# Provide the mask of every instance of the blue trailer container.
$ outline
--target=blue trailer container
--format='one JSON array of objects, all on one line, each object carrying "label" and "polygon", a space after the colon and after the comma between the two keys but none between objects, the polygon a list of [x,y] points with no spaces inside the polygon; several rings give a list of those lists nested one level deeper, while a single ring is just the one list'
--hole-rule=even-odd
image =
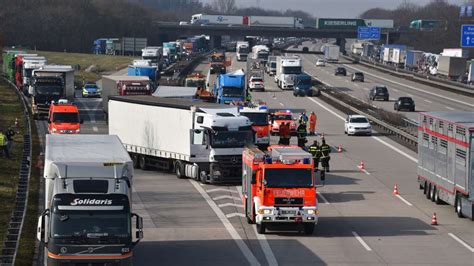
[{"label": "blue trailer container", "polygon": [[149,77],[150,81],[155,82],[156,80],[157,67],[155,66],[128,66],[127,72],[128,76],[145,76]]},{"label": "blue trailer container", "polygon": [[372,57],[372,56],[374,49],[374,45],[372,44],[365,44],[363,47],[362,56],[368,58]]},{"label": "blue trailer container", "polygon": [[405,65],[405,69],[410,70],[414,70],[418,69],[418,63],[421,58],[423,54],[423,51],[411,50],[407,50],[406,54]]}]

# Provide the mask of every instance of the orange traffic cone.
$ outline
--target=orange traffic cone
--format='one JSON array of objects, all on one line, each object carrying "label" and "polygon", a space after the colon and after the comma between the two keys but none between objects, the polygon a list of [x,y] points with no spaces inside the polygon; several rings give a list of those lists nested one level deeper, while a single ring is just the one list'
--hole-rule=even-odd
[{"label": "orange traffic cone", "polygon": [[398,189],[397,184],[394,185],[393,194],[394,196],[399,195],[399,193]]},{"label": "orange traffic cone", "polygon": [[342,151],[342,145],[339,145],[338,148],[337,152],[338,151],[340,154]]},{"label": "orange traffic cone", "polygon": [[359,169],[361,170],[365,170],[365,166],[364,161],[361,161],[359,165],[358,166]]},{"label": "orange traffic cone", "polygon": [[432,220],[431,221],[431,225],[438,225],[436,213],[433,213]]}]

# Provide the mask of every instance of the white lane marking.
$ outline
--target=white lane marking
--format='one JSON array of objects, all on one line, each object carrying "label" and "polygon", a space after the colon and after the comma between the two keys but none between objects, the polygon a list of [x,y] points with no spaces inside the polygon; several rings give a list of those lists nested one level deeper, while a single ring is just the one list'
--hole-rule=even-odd
[{"label": "white lane marking", "polygon": [[[278,265],[278,261],[277,261],[271,248],[264,234],[259,234],[256,230],[256,226],[250,226],[252,227],[255,234],[261,247],[267,261],[269,265]],[[235,187],[238,191],[241,198],[243,198],[242,192],[242,188],[240,187]]]},{"label": "white lane marking", "polygon": [[411,94],[407,94],[408,96],[413,97],[413,95]]},{"label": "white lane marking", "polygon": [[[407,158],[412,161],[416,163],[418,163],[418,160],[412,156],[406,153],[394,146],[379,138],[375,136],[370,137],[378,141],[388,147]],[[316,101],[315,99],[311,98],[305,98],[312,101],[324,109],[342,120],[345,120],[345,118],[335,112],[328,107]]]},{"label": "white lane marking", "polygon": [[244,208],[241,204],[229,203],[222,203],[224,204],[219,204],[218,207],[230,207],[228,206],[237,207]]},{"label": "white lane marking", "polygon": [[396,195],[396,197],[403,201],[403,202],[409,206],[414,206],[412,204],[400,195]]},{"label": "white lane marking", "polygon": [[372,250],[368,245],[357,233],[358,232],[352,231],[352,233],[354,236],[364,248],[368,251],[372,251]]},{"label": "white lane marking", "polygon": [[434,103],[432,101],[424,99],[423,101],[427,102],[428,103]]},{"label": "white lane marking", "polygon": [[225,196],[220,196],[212,198],[213,200],[217,200],[228,199],[238,200],[240,201],[241,199],[237,197],[227,196],[229,195],[223,195]]},{"label": "white lane marking", "polygon": [[[463,104],[469,106],[474,107],[474,104],[472,104],[462,101],[452,98],[435,93],[417,88],[412,86],[395,81],[391,80],[369,73],[366,72],[366,74],[383,80],[402,86],[408,88],[424,93],[432,95],[440,98],[441,99],[446,99],[455,102]],[[344,64],[344,66],[360,71],[360,70],[351,66]]]},{"label": "white lane marking", "polygon": [[320,197],[324,202],[322,203],[329,205],[330,203],[323,195],[320,191],[317,191],[317,195],[321,196]]},{"label": "white lane marking", "polygon": [[367,175],[372,175],[365,169],[361,169],[362,171],[363,172]]},{"label": "white lane marking", "polygon": [[230,213],[225,215],[227,216],[225,217],[229,218],[236,217],[236,216],[240,217],[245,218],[245,215],[241,213]]},{"label": "white lane marking", "polygon": [[371,89],[364,87],[363,88],[364,90],[369,91]]},{"label": "white lane marking", "polygon": [[219,191],[226,192],[237,193],[237,191],[229,189],[217,188],[213,189],[206,190],[207,193],[210,193]]},{"label": "white lane marking", "polygon": [[212,200],[208,194],[204,190],[197,182],[193,180],[189,180],[189,181],[201,195],[206,201],[211,208],[223,224],[226,229],[236,243],[239,248],[247,260],[251,265],[260,265],[260,264],[249,248],[245,243],[222,211]]},{"label": "white lane marking", "polygon": [[284,104],[280,102],[279,104],[282,106],[284,106]]},{"label": "white lane marking", "polygon": [[399,92],[399,90],[394,88],[392,88],[393,91],[398,92]]},{"label": "white lane marking", "polygon": [[94,126],[92,128],[94,132],[98,132],[98,127]]},{"label": "white lane marking", "polygon": [[455,109],[448,106],[445,106],[445,108],[450,110],[454,111]]},{"label": "white lane marking", "polygon": [[354,83],[354,86],[359,87],[360,85],[356,83]]},{"label": "white lane marking", "polygon": [[465,247],[470,251],[473,253],[474,253],[474,248],[469,245],[464,241],[455,235],[451,233],[448,233],[448,235],[449,235],[455,240]]}]

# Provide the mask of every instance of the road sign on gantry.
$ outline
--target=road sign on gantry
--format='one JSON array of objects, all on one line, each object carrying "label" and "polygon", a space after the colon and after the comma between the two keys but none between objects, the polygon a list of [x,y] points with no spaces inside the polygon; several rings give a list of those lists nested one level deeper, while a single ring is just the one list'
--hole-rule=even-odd
[{"label": "road sign on gantry", "polygon": [[380,40],[381,34],[381,28],[377,27],[367,27],[359,26],[358,29],[358,39],[361,40]]},{"label": "road sign on gantry", "polygon": [[462,25],[461,28],[461,47],[474,47],[474,25],[470,24],[472,25]]}]

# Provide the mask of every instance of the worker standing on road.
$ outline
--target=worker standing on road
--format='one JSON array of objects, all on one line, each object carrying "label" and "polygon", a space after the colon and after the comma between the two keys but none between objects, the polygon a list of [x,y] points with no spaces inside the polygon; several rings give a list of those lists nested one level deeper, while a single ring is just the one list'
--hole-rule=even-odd
[{"label": "worker standing on road", "polygon": [[313,159],[314,171],[318,171],[319,163],[319,161],[321,157],[321,150],[319,144],[317,140],[314,140],[313,144],[309,147],[309,151],[312,155]]},{"label": "worker standing on road", "polygon": [[284,128],[285,132],[284,137],[284,143],[282,144],[286,145],[290,145],[291,133],[290,127],[290,123],[288,122],[284,124]]},{"label": "worker standing on road", "polygon": [[307,143],[306,137],[307,133],[306,124],[303,122],[301,122],[298,127],[297,129],[297,133],[298,145],[299,147],[304,148],[305,146],[306,141]]},{"label": "worker standing on road", "polygon": [[330,157],[329,153],[330,154],[331,149],[329,145],[327,144],[326,143],[324,137],[322,140],[322,144],[320,148],[321,150],[321,159],[322,170],[323,168],[326,172],[330,172],[329,165]]},{"label": "worker standing on road", "polygon": [[4,130],[0,130],[0,148],[5,156],[5,157],[10,158],[10,157],[7,146],[7,140],[6,136],[3,131]]},{"label": "worker standing on road", "polygon": [[13,137],[15,134],[14,130],[10,127],[9,127],[5,134],[7,141],[7,145],[8,153],[11,157],[12,151],[13,141]]},{"label": "worker standing on road", "polygon": [[314,112],[311,112],[310,116],[309,117],[309,134],[311,135],[315,135],[316,126],[317,118],[317,117]]},{"label": "worker standing on road", "polygon": [[279,137],[280,135],[279,143],[280,145],[284,145],[284,140],[286,136],[285,135],[285,124],[283,121],[279,126]]},{"label": "worker standing on road", "polygon": [[305,123],[305,125],[308,121],[308,118],[305,112],[302,112],[299,118],[299,123]]}]

